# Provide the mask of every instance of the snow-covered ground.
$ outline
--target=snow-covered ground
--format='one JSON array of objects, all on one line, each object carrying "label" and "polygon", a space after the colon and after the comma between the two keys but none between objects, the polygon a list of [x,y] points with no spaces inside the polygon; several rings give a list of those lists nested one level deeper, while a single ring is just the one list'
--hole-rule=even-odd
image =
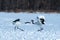
[{"label": "snow-covered ground", "polygon": [[[19,13],[16,14],[12,12],[10,13],[4,12],[0,12],[0,40],[60,40],[60,14],[51,14],[53,13],[49,14],[45,14],[44,12],[34,12],[37,14],[32,13],[28,14],[28,12],[21,12],[18,14]],[[46,24],[42,26],[35,24],[24,24],[24,22],[29,21],[32,19],[35,19],[33,20],[37,21],[36,17],[39,16],[41,15],[45,16],[46,20]],[[21,25],[19,27],[25,30],[24,31],[18,30],[20,29],[14,30],[15,25],[12,24],[12,21],[16,20],[14,19],[19,19],[17,18],[21,19]],[[36,30],[40,29],[41,26],[43,29],[42,31],[38,31]],[[42,14],[39,14],[40,13]]]}]

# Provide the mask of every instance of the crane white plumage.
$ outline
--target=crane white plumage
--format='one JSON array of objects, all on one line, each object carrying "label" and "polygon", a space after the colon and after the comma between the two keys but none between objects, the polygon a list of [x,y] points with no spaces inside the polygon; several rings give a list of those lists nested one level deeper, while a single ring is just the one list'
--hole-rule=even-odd
[{"label": "crane white plumage", "polygon": [[[37,16],[37,21],[38,25],[43,26],[44,23],[45,25],[45,17],[43,16]],[[43,27],[39,27],[41,28],[37,31],[42,31],[43,29]]]},{"label": "crane white plumage", "polygon": [[45,24],[45,17],[43,16],[37,16],[37,19],[40,24]]},{"label": "crane white plumage", "polygon": [[13,23],[15,26],[15,30],[18,29],[22,30],[20,31],[25,31],[23,29],[19,28],[21,24],[20,19],[17,19],[13,21]]}]

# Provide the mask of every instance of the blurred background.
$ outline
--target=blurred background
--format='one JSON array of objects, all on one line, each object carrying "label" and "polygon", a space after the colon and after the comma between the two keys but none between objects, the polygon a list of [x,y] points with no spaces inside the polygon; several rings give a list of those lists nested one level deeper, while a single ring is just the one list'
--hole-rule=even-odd
[{"label": "blurred background", "polygon": [[15,12],[26,11],[38,11],[41,12],[39,11],[52,12],[59,12],[60,10],[60,0],[0,0],[0,11]]}]

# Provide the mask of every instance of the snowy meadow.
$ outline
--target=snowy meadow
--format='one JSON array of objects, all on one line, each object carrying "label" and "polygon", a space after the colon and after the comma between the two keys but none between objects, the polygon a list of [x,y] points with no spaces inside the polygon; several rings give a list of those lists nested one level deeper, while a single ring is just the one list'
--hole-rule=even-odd
[{"label": "snowy meadow", "polygon": [[[60,40],[60,14],[54,13],[56,14],[53,13],[49,14],[51,13],[46,13],[46,14],[43,12],[36,12],[32,13],[26,12],[15,13],[11,12],[11,13],[4,12],[0,12],[0,40]],[[34,19],[35,23],[37,20],[37,18],[35,17],[40,16],[42,15],[45,16],[46,20],[46,24],[41,26],[41,25],[35,24],[27,24],[23,23],[28,21],[29,23],[31,19]],[[18,30],[20,29],[14,30],[15,25],[12,24],[12,21],[16,20],[14,19],[19,19],[17,18],[21,19],[21,25],[19,27],[25,30],[24,31]],[[36,30],[40,29],[40,27],[44,28],[43,29],[42,31],[38,31]]]}]

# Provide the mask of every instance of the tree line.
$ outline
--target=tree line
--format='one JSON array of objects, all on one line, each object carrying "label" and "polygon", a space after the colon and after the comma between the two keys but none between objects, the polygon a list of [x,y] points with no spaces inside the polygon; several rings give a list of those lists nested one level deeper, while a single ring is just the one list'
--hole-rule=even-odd
[{"label": "tree line", "polygon": [[19,9],[24,10],[60,10],[60,0],[0,0],[0,11],[9,10],[15,10]]}]

